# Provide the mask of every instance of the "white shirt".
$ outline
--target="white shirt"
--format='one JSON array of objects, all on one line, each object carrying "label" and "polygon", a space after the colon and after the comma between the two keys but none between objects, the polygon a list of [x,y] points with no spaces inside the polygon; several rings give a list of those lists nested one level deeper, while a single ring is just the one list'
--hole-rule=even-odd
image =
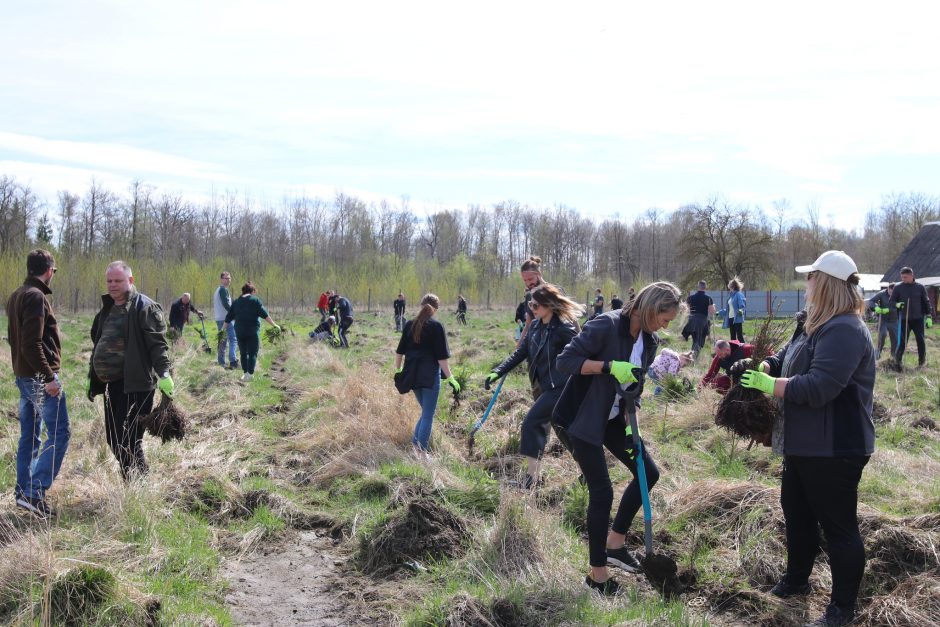
[{"label": "white shirt", "polygon": [[[643,341],[643,334],[641,330],[633,346],[629,362],[641,367],[644,346]],[[615,418],[619,413],[619,404],[620,398],[618,394],[615,398],[609,415],[608,420]]]}]

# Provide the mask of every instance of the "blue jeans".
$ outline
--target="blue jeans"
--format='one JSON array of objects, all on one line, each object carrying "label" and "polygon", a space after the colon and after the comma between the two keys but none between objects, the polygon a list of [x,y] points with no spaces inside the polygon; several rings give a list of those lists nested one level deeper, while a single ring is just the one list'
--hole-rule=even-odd
[{"label": "blue jeans", "polygon": [[[62,389],[56,397],[45,393],[44,384],[41,378],[16,377],[16,384],[20,391],[19,413],[21,430],[16,461],[16,492],[30,498],[42,499],[59,472],[70,438],[69,419],[66,406],[65,393]],[[46,442],[42,442],[40,436],[44,424],[46,432]]]},{"label": "blue jeans", "polygon": [[440,381],[438,378],[436,384],[433,388],[416,388],[412,391],[421,407],[421,416],[415,427],[412,443],[424,450],[428,450],[431,431],[433,424],[433,420],[440,392]]},{"label": "blue jeans", "polygon": [[[236,343],[237,343],[234,323],[230,323],[227,330],[227,337],[218,345],[217,354],[218,364],[225,366],[225,360],[226,344],[228,347],[228,358],[229,364],[233,366],[237,364],[236,353]],[[216,321],[217,330],[221,330],[224,325],[224,321]]]}]

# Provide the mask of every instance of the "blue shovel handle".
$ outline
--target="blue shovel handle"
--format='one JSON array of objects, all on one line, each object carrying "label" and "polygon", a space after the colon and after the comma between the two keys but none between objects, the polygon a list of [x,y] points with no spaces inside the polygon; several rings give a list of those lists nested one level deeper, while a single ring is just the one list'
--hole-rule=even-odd
[{"label": "blue shovel handle", "polygon": [[480,429],[487,419],[491,411],[494,406],[505,380],[505,377],[501,377],[492,397],[482,417],[478,420],[476,422],[471,430],[470,435],[473,435]]}]

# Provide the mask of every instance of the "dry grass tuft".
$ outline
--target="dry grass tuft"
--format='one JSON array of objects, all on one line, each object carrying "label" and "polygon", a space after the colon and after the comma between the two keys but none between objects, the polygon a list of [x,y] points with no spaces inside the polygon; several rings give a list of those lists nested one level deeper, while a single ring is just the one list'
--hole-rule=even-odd
[{"label": "dry grass tuft", "polygon": [[539,545],[539,538],[532,523],[527,517],[527,503],[510,498],[508,494],[503,495],[495,525],[491,528],[483,554],[483,558],[492,571],[507,578],[514,578],[523,574],[539,571],[543,560],[543,555]]},{"label": "dry grass tuft", "polygon": [[937,627],[940,623],[940,579],[926,574],[921,574],[905,579],[889,593],[874,597],[857,619],[855,624],[865,626],[912,627]]},{"label": "dry grass tuft", "polygon": [[481,601],[464,593],[459,593],[450,600],[450,610],[444,622],[445,627],[498,627],[493,621],[493,617],[488,607]]}]

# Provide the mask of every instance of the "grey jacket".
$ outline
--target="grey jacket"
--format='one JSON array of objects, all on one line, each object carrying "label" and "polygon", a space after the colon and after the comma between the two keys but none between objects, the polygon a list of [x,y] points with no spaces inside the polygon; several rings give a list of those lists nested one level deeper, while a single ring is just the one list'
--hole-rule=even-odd
[{"label": "grey jacket", "polygon": [[524,360],[528,359],[528,371],[530,383],[534,384],[537,380],[541,391],[563,387],[569,376],[557,371],[556,358],[576,334],[577,330],[573,323],[561,321],[556,314],[547,325],[536,319],[532,323],[526,336],[513,353],[493,370],[502,376],[508,373]]},{"label": "grey jacket", "polygon": [[[610,411],[616,397],[618,383],[612,375],[580,375],[581,368],[585,360],[612,361],[629,361],[635,341],[629,332],[629,318],[621,316],[621,309],[600,314],[586,323],[581,333],[571,340],[556,360],[556,366],[560,372],[571,376],[553,412],[553,422],[567,429],[570,435],[595,445],[602,445]],[[636,364],[645,373],[653,361],[659,342],[657,335],[644,332],[642,364]],[[643,380],[641,375],[638,385],[637,398],[642,394]]]},{"label": "grey jacket", "polygon": [[770,376],[789,378],[782,401],[782,429],[775,427],[774,449],[786,455],[820,457],[871,455],[874,451],[875,430],[872,418],[873,389],[875,381],[875,361],[873,344],[868,328],[857,314],[843,314],[832,318],[811,335],[801,334],[766,361],[771,365]]},{"label": "grey jacket", "polygon": [[876,306],[882,308],[888,308],[889,314],[879,314],[881,323],[888,324],[893,324],[897,322],[897,310],[891,302],[891,298],[886,289],[874,295],[869,301],[869,309],[873,310]]}]

